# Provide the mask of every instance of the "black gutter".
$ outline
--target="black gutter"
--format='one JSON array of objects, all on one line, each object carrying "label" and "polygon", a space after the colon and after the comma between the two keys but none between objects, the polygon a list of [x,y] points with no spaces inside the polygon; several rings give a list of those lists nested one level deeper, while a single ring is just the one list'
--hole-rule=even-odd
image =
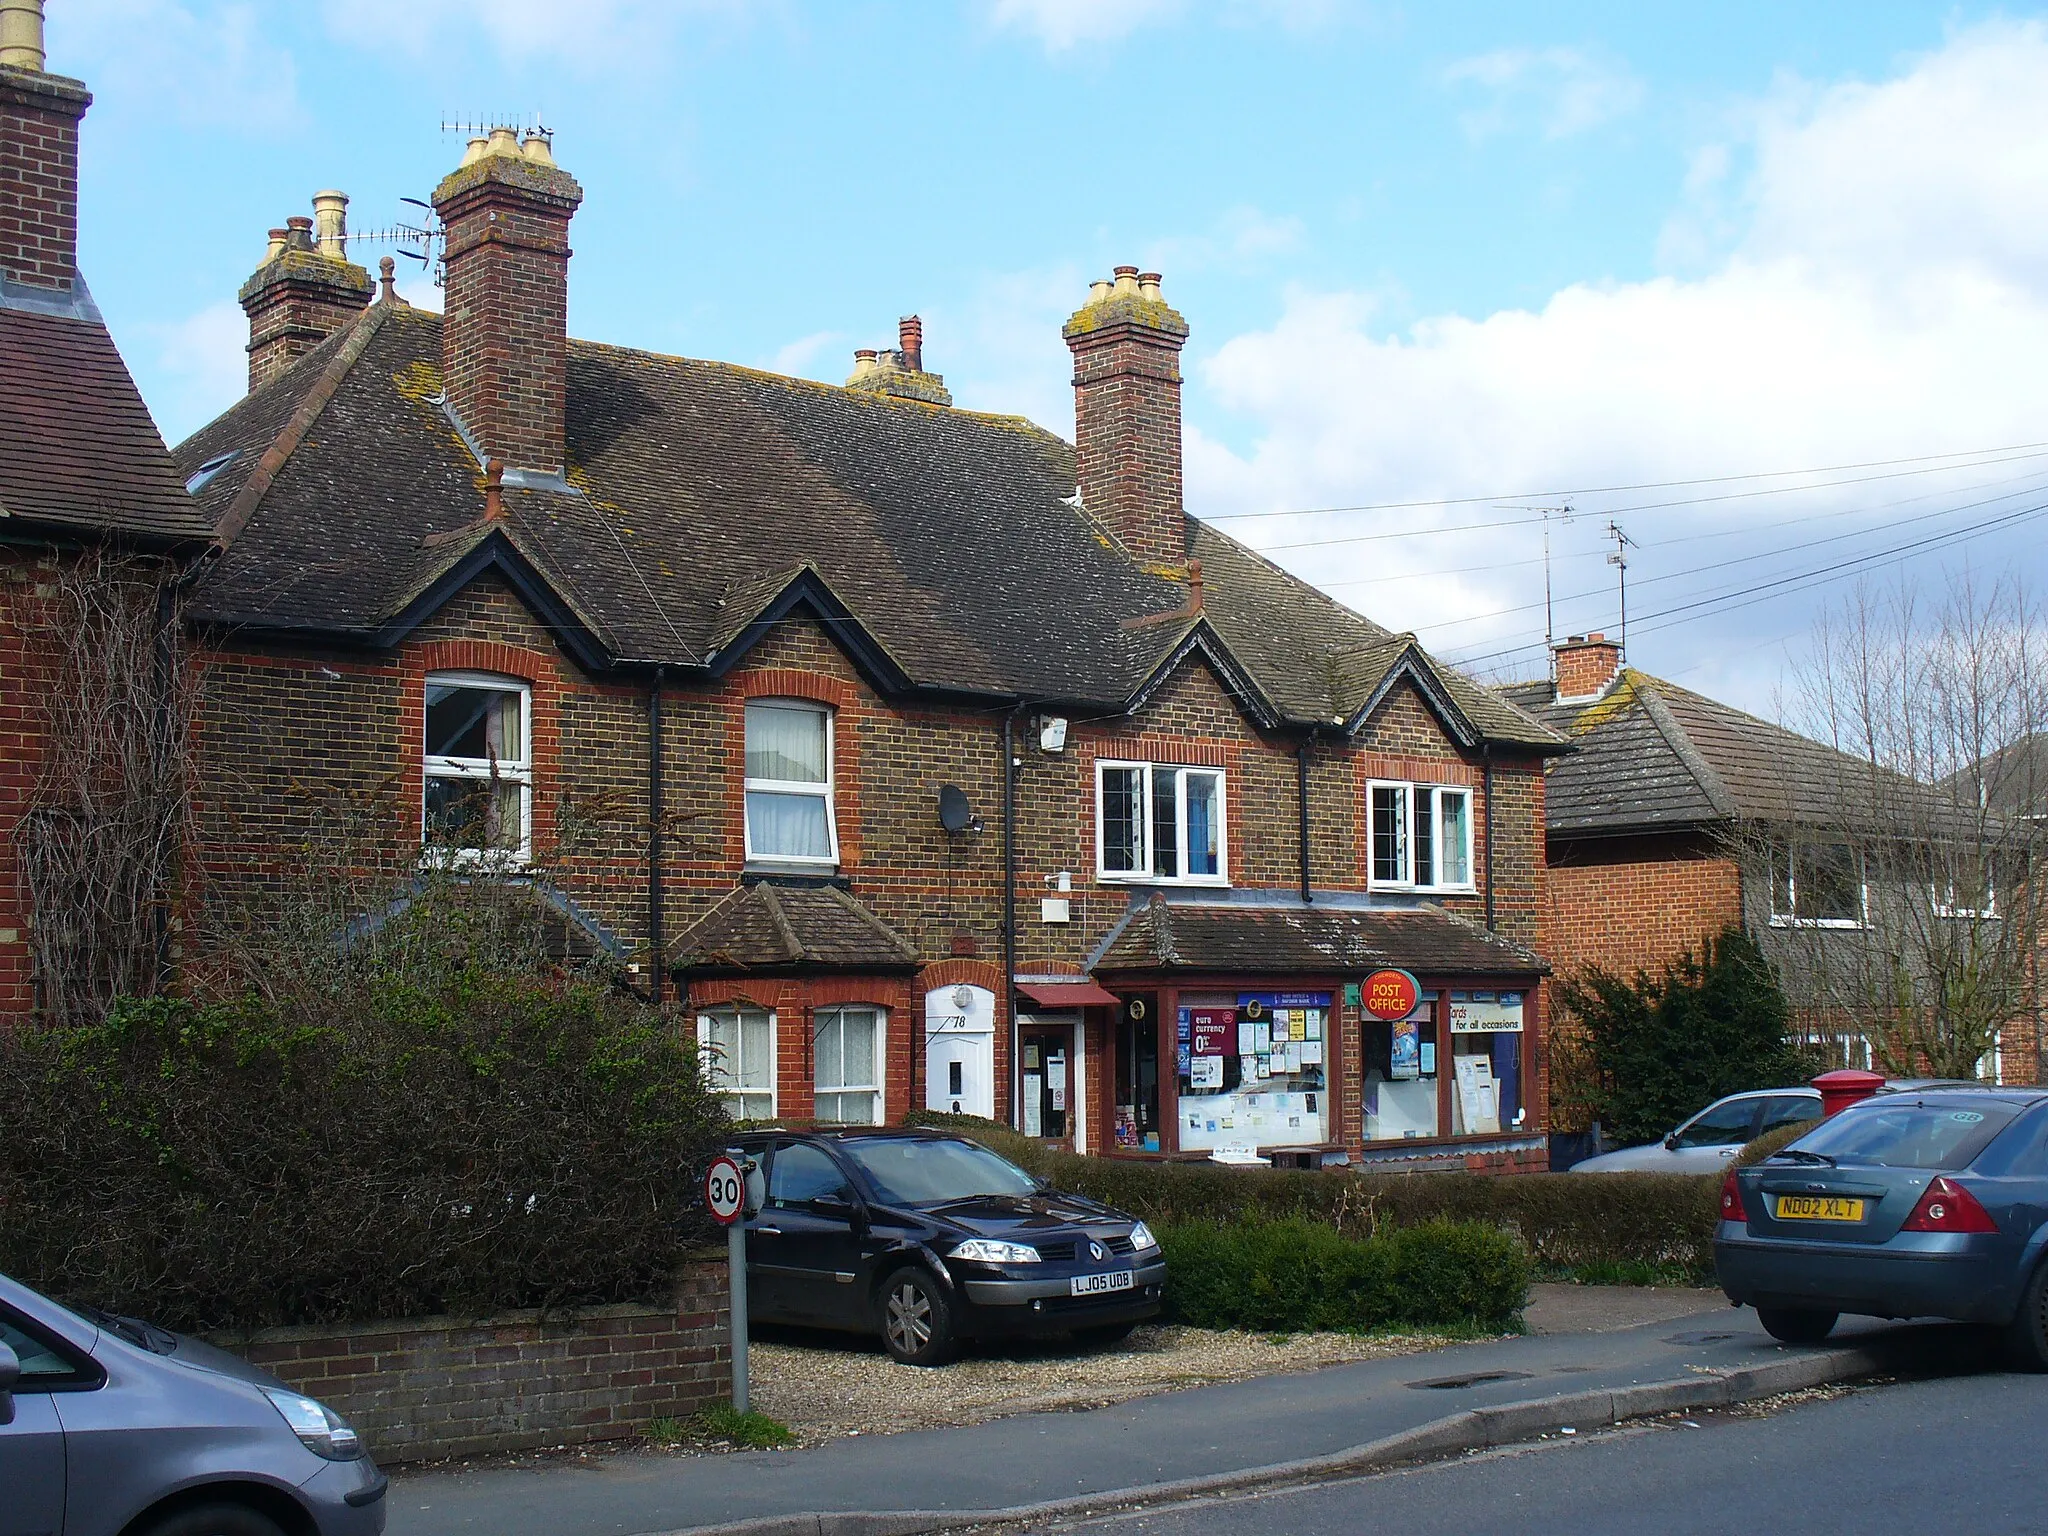
[{"label": "black gutter", "polygon": [[1015,1002],[1016,949],[1017,945],[1016,892],[1017,875],[1015,723],[1027,705],[1021,698],[1004,717],[1002,735],[1004,858],[1005,875],[1003,913],[1003,969],[1005,990],[1003,1002],[1009,1022],[1009,1086],[1010,1124],[1021,1126],[1021,1075],[1018,1068],[1019,1035]]},{"label": "black gutter", "polygon": [[1300,898],[1304,904],[1312,904],[1311,877],[1309,792],[1309,759],[1313,741],[1313,737],[1304,737],[1297,749],[1299,825],[1299,868]]},{"label": "black gutter", "polygon": [[664,1001],[666,960],[663,872],[663,829],[664,819],[663,782],[663,688],[666,668],[657,665],[648,698],[649,743],[648,766],[649,827],[648,838],[648,928],[653,1002],[658,1009]]},{"label": "black gutter", "polygon": [[1496,931],[1494,877],[1493,796],[1494,786],[1491,742],[1484,742],[1482,746],[1482,778],[1484,858],[1484,917],[1486,929],[1490,932]]}]

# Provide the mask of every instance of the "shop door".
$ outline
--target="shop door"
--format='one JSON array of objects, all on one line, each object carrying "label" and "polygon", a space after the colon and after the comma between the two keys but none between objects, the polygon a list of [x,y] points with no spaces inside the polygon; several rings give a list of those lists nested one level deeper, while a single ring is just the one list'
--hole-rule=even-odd
[{"label": "shop door", "polygon": [[1070,1140],[1075,1116],[1079,1113],[1072,1051],[1074,1035],[1071,1023],[1057,1027],[1026,1026],[1019,1029],[1022,1068],[1021,1101],[1024,1134],[1048,1140]]},{"label": "shop door", "polygon": [[1115,1097],[1113,1101],[1112,1143],[1119,1148],[1157,1152],[1162,1150],[1159,1069],[1160,1033],[1155,1011],[1156,999],[1149,995],[1127,999],[1115,1027]]}]

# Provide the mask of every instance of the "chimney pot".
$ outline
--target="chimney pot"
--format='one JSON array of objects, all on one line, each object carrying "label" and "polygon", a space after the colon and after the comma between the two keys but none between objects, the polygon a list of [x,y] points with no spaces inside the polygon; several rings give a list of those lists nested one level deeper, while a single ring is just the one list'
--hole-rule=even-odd
[{"label": "chimney pot", "polygon": [[490,129],[484,152],[489,155],[516,157],[521,153],[515,129],[509,126],[501,125]]},{"label": "chimney pot", "polygon": [[1105,301],[1111,297],[1113,290],[1113,286],[1110,280],[1106,279],[1092,281],[1086,302],[1091,305]]},{"label": "chimney pot", "polygon": [[1163,303],[1163,295],[1161,289],[1161,273],[1139,273],[1138,280],[1141,296],[1150,301]]},{"label": "chimney pot", "polygon": [[268,230],[268,243],[263,260],[265,264],[276,259],[285,252],[288,232],[285,228],[278,227]]},{"label": "chimney pot", "polygon": [[476,135],[469,138],[460,166],[467,166],[482,158],[489,142],[485,135]]},{"label": "chimney pot", "polygon": [[287,219],[286,243],[289,249],[303,252],[313,250],[315,246],[313,238],[313,220],[306,216],[292,216]]},{"label": "chimney pot", "polygon": [[922,350],[923,328],[920,316],[913,314],[899,319],[899,345],[904,357],[906,367],[911,371],[922,371]]},{"label": "chimney pot", "polygon": [[1137,268],[1133,266],[1119,266],[1114,269],[1115,273],[1113,288],[1115,295],[1119,297],[1136,297],[1140,291],[1137,274]]},{"label": "chimney pot", "polygon": [[346,260],[346,218],[347,196],[338,190],[327,190],[315,194],[312,200],[315,212],[314,224],[319,253],[334,260]]},{"label": "chimney pot", "polygon": [[44,0],[0,0],[0,64],[37,73],[45,73],[46,59],[44,29]]},{"label": "chimney pot", "polygon": [[535,164],[549,166],[554,164],[548,139],[541,132],[535,131],[527,135],[521,145],[522,157]]}]

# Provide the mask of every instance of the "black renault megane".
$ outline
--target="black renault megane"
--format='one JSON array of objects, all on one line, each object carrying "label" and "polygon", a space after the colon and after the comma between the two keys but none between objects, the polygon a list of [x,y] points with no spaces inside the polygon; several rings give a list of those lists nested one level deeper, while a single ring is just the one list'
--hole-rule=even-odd
[{"label": "black renault megane", "polygon": [[974,1141],[930,1131],[845,1130],[757,1133],[736,1138],[735,1145],[764,1164],[765,1199],[747,1223],[749,1313],[762,1320],[880,1334],[891,1355],[909,1364],[941,1365],[969,1338],[1069,1333],[1090,1342],[1112,1342],[1161,1309],[1167,1269],[1158,1242],[1143,1222],[1085,1197],[1061,1193]]}]

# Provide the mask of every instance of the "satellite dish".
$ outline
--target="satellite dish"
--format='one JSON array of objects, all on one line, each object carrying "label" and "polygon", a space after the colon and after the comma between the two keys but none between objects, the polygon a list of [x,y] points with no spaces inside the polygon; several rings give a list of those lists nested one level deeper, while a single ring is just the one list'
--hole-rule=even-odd
[{"label": "satellite dish", "polygon": [[947,832],[956,834],[969,829],[974,821],[971,805],[964,791],[955,785],[947,784],[940,789],[938,805],[940,822]]}]

